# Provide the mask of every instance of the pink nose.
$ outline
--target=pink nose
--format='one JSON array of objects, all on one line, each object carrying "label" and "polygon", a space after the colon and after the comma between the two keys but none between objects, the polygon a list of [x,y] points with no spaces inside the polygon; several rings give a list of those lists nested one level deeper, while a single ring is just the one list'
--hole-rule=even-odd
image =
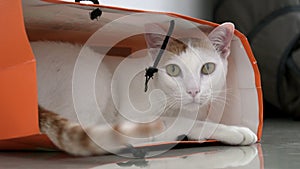
[{"label": "pink nose", "polygon": [[198,89],[190,89],[186,91],[188,92],[187,93],[193,97],[194,97],[201,91]]}]

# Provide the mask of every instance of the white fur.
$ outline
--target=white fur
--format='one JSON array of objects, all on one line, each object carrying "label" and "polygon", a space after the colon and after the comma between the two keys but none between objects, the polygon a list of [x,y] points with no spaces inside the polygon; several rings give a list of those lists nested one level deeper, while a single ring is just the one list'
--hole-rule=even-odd
[{"label": "white fur", "polygon": [[[76,115],[73,104],[72,87],[73,86],[72,82],[74,67],[79,54],[83,46],[68,43],[56,42],[40,41],[42,42],[31,42],[31,44],[37,63],[38,96],[39,104],[44,107],[54,112],[58,113],[62,116],[74,122],[78,122],[78,115]],[[107,107],[107,104],[109,104],[111,97],[109,97],[110,93],[110,86],[111,74],[105,65],[101,65],[99,72],[102,72],[98,74],[95,83],[102,87],[97,87],[97,93],[96,95],[99,100],[101,98],[100,107]],[[87,123],[94,120],[93,113],[87,113],[79,120],[83,123]],[[83,52],[87,55],[98,57],[99,55],[89,48],[84,48]],[[113,112],[109,112],[104,116],[112,116]],[[90,104],[90,102],[85,102],[81,104]],[[88,105],[85,107],[89,107]],[[104,113],[107,111],[103,111]]]}]

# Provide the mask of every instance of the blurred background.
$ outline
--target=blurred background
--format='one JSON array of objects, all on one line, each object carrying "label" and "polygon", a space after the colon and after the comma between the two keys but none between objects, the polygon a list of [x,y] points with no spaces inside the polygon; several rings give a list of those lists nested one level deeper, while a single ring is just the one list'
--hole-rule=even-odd
[{"label": "blurred background", "polygon": [[115,6],[126,7],[136,9],[142,9],[154,11],[158,11],[173,12],[182,14],[190,16],[207,20],[212,20],[214,13],[213,15],[214,8],[218,2],[218,0],[192,0],[178,1],[174,2],[174,0],[162,0],[164,1],[158,0],[148,0],[147,2],[138,0],[123,1],[117,0],[101,0],[100,3],[105,4],[110,4]]}]

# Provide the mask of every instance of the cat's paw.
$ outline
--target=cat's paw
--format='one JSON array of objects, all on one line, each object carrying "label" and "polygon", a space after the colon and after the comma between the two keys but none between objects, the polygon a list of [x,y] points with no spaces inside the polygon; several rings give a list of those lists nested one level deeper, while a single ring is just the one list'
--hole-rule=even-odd
[{"label": "cat's paw", "polygon": [[250,128],[242,127],[236,127],[236,131],[237,129],[243,136],[243,141],[238,145],[250,145],[256,143],[258,139],[256,134],[249,129]]},{"label": "cat's paw", "polygon": [[244,127],[231,126],[227,126],[221,131],[220,132],[218,137],[217,135],[217,140],[218,140],[227,144],[234,145],[249,145],[253,144],[257,142],[257,138],[256,134],[249,129],[250,128]]}]

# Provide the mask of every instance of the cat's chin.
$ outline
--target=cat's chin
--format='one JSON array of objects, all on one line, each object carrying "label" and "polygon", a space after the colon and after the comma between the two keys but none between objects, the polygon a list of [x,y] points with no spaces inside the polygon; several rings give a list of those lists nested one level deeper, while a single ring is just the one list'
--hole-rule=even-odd
[{"label": "cat's chin", "polygon": [[204,106],[200,103],[195,102],[191,102],[186,104],[185,103],[182,107],[182,110],[189,111],[197,111],[202,107]]}]

